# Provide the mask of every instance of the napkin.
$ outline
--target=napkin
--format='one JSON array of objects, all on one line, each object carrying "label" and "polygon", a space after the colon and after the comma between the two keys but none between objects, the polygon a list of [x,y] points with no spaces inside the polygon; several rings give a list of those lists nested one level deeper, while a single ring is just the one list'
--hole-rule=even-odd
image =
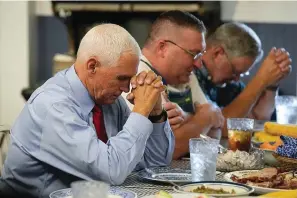
[{"label": "napkin", "polygon": [[278,147],[276,153],[284,157],[293,158],[297,159],[297,138],[290,137],[286,136],[280,136],[281,140],[283,141],[283,145],[281,145]]}]

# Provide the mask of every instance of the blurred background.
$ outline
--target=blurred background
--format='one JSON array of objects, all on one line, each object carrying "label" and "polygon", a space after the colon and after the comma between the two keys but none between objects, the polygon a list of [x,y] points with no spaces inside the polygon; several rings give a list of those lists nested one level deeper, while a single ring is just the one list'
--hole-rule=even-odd
[{"label": "blurred background", "polygon": [[[210,33],[223,22],[234,21],[244,22],[256,31],[261,40],[265,54],[274,46],[286,48],[290,52],[293,63],[293,70],[290,76],[280,83],[281,94],[296,95],[296,69],[295,60],[297,60],[297,42],[295,38],[297,34],[297,2],[291,1],[182,1],[104,1],[94,1],[90,2],[84,1],[0,1],[0,124],[11,125],[20,112],[29,96],[35,89],[58,71],[70,66],[74,62],[75,54],[81,38],[88,29],[98,23],[105,22],[116,23],[126,28],[135,38],[142,48],[152,21],[162,12],[167,10],[178,9],[190,12],[203,20]],[[247,77],[242,78],[247,83],[257,70],[255,66]]]}]

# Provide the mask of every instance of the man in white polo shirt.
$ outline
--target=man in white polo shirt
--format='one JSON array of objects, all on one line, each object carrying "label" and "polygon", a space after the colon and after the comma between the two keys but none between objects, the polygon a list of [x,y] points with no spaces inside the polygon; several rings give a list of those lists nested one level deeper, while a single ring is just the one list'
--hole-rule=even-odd
[{"label": "man in white polo shirt", "polygon": [[[145,46],[142,51],[142,55],[139,67],[137,72],[152,70],[159,75],[162,76],[163,84],[178,85],[182,85],[190,81],[192,83],[195,98],[193,98],[194,103],[189,105],[196,110],[194,115],[184,116],[185,120],[183,124],[179,127],[174,127],[174,123],[179,123],[175,119],[173,112],[176,111],[171,103],[164,103],[164,108],[171,111],[167,112],[170,123],[174,131],[176,141],[174,155],[175,159],[187,154],[189,150],[189,138],[199,137],[201,133],[207,134],[211,129],[221,129],[224,123],[224,119],[219,108],[211,104],[194,104],[202,101],[205,102],[205,97],[198,92],[199,89],[198,82],[195,76],[192,72],[202,55],[205,49],[205,38],[204,38],[206,30],[203,23],[193,15],[189,13],[181,11],[169,11],[160,15],[153,24]],[[219,139],[220,139],[220,133],[211,135]]]}]

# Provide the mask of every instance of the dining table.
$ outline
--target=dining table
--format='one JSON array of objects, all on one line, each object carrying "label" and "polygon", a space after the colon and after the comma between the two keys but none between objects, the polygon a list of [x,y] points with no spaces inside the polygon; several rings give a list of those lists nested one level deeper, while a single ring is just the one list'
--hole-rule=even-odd
[{"label": "dining table", "polygon": [[[134,192],[137,194],[137,198],[139,198],[150,195],[154,195],[161,190],[163,190],[169,193],[174,193],[173,186],[170,184],[152,181],[145,180],[139,176],[138,172],[132,172],[127,178],[123,184],[118,186],[113,186],[124,190],[129,190]],[[190,170],[190,161],[188,160],[175,160],[174,159],[168,168],[175,169],[179,169]],[[219,172],[221,173],[216,174],[216,181],[224,181],[224,177],[223,179],[224,174],[223,172]]]}]

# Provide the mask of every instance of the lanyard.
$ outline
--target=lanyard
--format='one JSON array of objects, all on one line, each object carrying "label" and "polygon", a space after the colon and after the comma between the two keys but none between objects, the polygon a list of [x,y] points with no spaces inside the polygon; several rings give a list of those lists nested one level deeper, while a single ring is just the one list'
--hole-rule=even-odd
[{"label": "lanyard", "polygon": [[147,65],[154,73],[162,77],[162,81],[164,85],[168,85],[167,84],[165,80],[156,69],[152,67],[153,66],[144,60],[142,58],[141,61]]}]

